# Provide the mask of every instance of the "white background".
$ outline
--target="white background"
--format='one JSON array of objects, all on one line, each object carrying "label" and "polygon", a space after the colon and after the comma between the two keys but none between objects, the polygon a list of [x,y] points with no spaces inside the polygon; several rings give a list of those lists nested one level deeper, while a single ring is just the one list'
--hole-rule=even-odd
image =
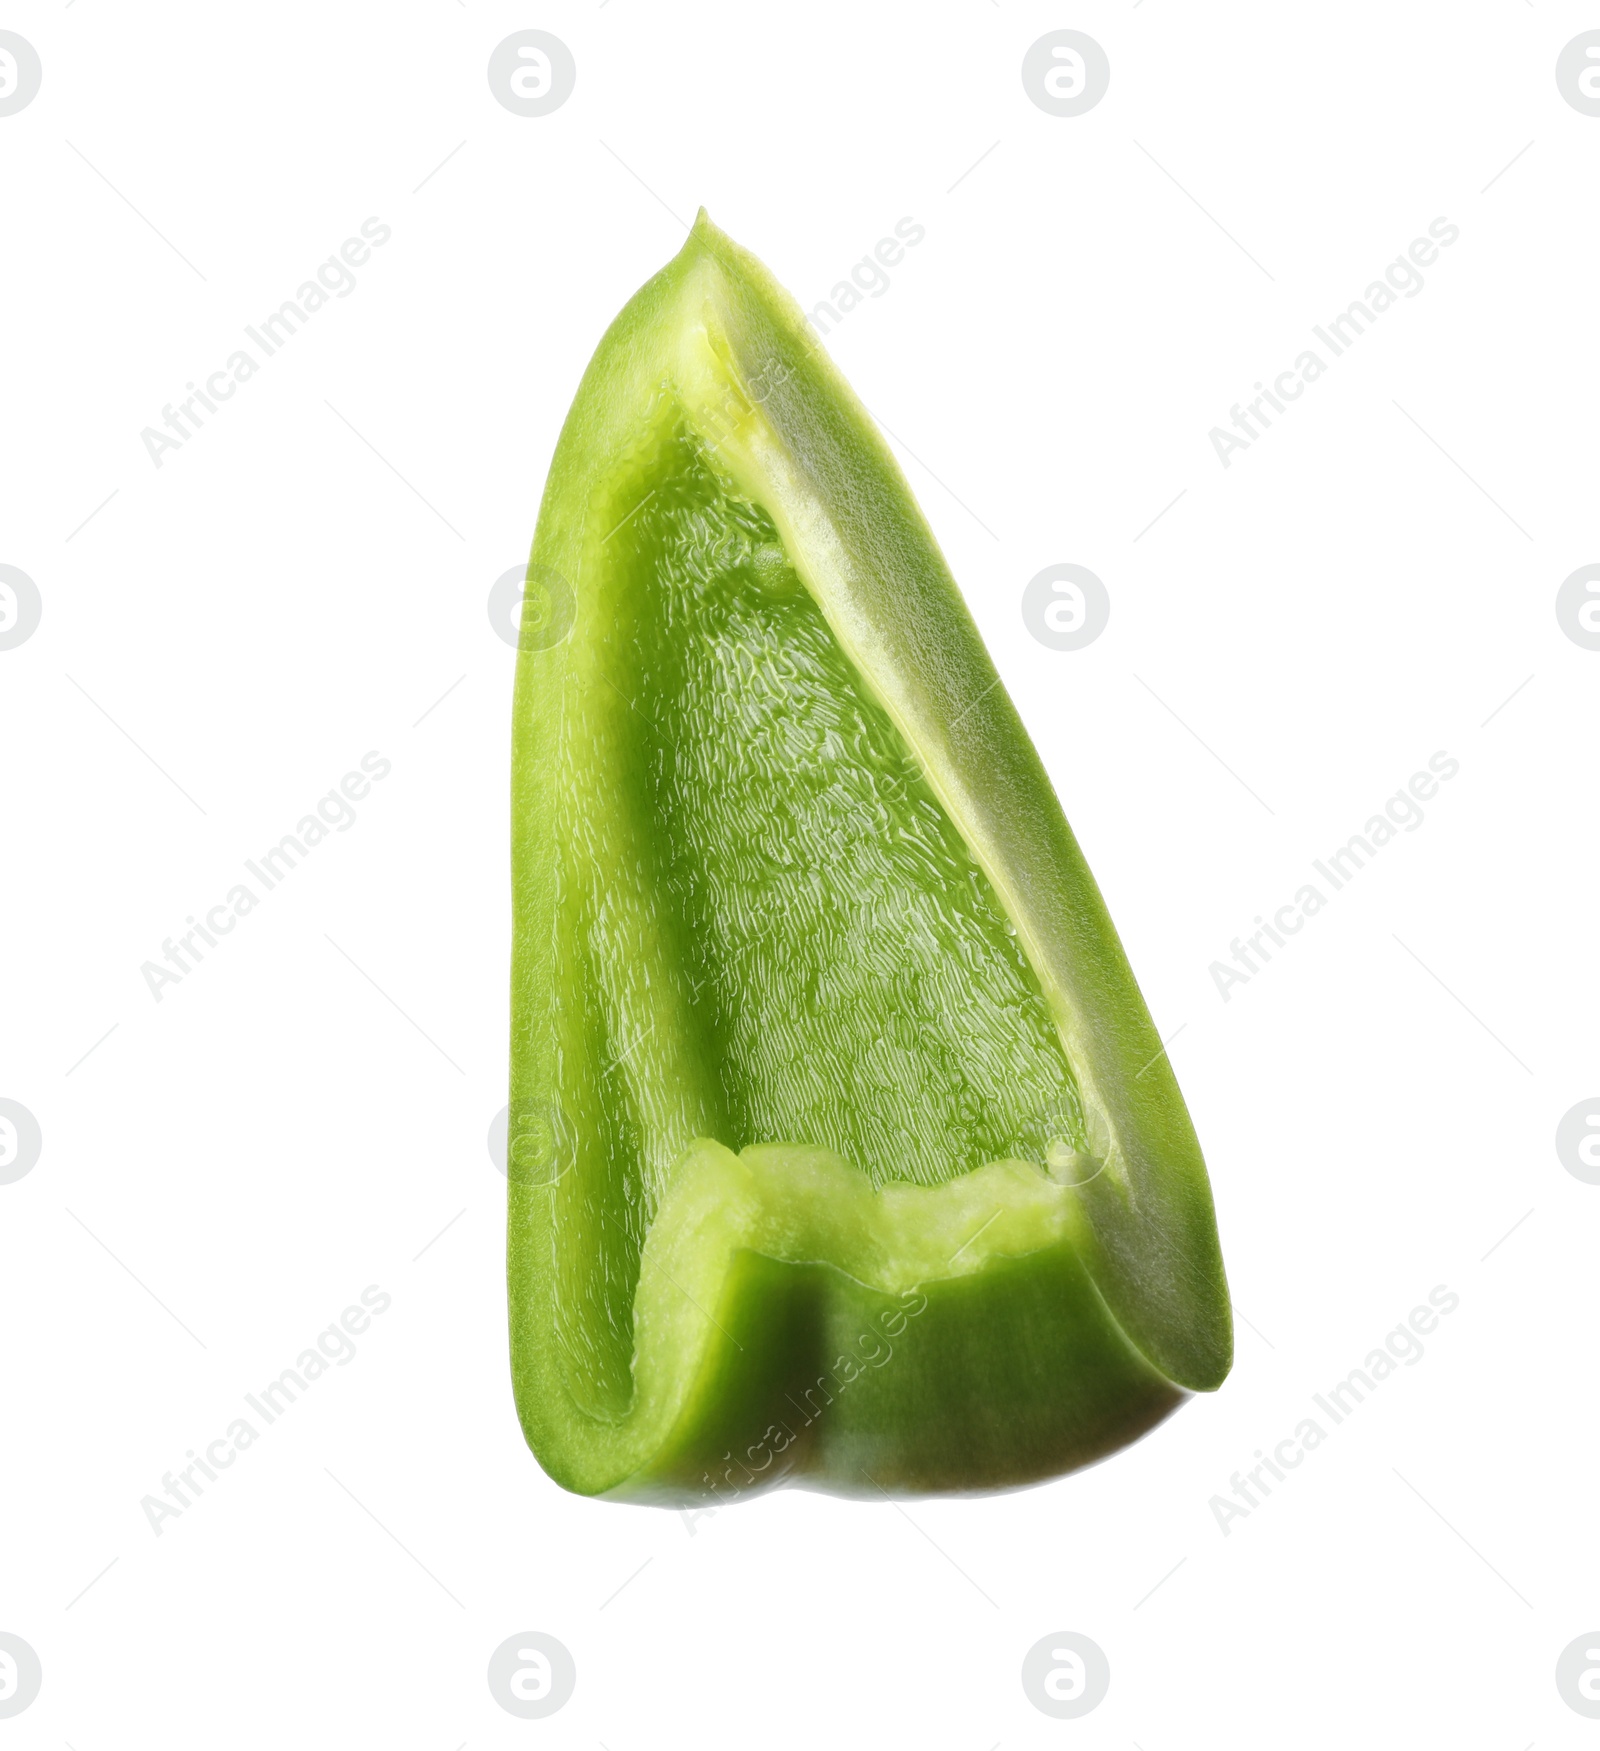
[{"label": "white background", "polygon": [[[0,1194],[5,1496],[0,1625],[38,1650],[45,1686],[3,1745],[734,1745],[1097,1746],[1591,1745],[1596,1730],[1556,1694],[1556,1655],[1600,1622],[1594,1577],[1596,1189],[1562,1170],[1554,1127],[1597,1088],[1593,901],[1597,654],[1564,637],[1553,610],[1560,580],[1595,559],[1599,124],[1561,100],[1555,57],[1600,11],[1555,0],[1292,8],[1106,4],[514,5],[484,1],[212,9],[20,0],[0,20],[39,50],[42,92],[0,125],[6,352],[0,556],[39,586],[40,630],[0,659],[8,889],[1,1092],[37,1115],[42,1159]],[[888,429],[1108,899],[1206,1146],[1240,1327],[1233,1377],[1108,1464],[1014,1496],[872,1506],[790,1491],[700,1518],[577,1500],[546,1481],[518,1434],[507,1376],[501,1179],[484,1142],[507,1080],[509,647],[488,624],[488,587],[526,553],[546,464],[583,365],[614,311],[676,250],[700,202],[810,307],[907,215],[928,234],[826,345]],[[1262,973],[1222,1002],[1208,968],[1442,748],[1461,773]],[[1461,237],[1259,442],[1223,469],[1206,436],[1442,214]],[[394,768],[330,839],[157,1004],[139,970],[371,750]],[[358,1346],[158,1537],[139,1506],[373,1282],[394,1298]],[[337,298],[157,470],[139,438],[372,215],[394,233]],[[1461,1306],[1257,1511],[1221,1532],[1209,1504],[1441,1283]],[[1111,593],[1109,630],[1080,653],[1043,650],[1018,612],[1026,580],[1058,561],[1092,567]],[[558,1636],[577,1661],[574,1699],[540,1724],[503,1713],[484,1681],[490,1651],[528,1628]],[[1088,31],[1111,59],[1109,96],[1081,118],[1041,113],[1018,76],[1027,45],[1061,26]],[[556,114],[521,120],[493,101],[484,70],[499,40],[531,26],[571,46],[578,86]],[[1024,1652],[1067,1628],[1107,1651],[1111,1693],[1088,1718],[1054,1722],[1022,1693]]]}]

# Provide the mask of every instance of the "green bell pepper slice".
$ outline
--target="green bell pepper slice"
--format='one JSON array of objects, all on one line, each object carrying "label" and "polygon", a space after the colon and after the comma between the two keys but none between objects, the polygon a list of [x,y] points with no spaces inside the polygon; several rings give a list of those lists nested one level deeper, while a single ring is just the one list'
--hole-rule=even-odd
[{"label": "green bell pepper slice", "polygon": [[552,460],[528,571],[514,702],[512,1077],[508,1150],[511,1361],[525,1438],[552,1479],[579,1493],[671,1505],[737,1497],[784,1482],[848,1493],[987,1490],[1045,1479],[1109,1454],[1228,1373],[1232,1318],[1205,1167],[1183,1100],[1091,873],[897,463],[787,294],[702,214],[681,253],[625,306],[587,368]]}]

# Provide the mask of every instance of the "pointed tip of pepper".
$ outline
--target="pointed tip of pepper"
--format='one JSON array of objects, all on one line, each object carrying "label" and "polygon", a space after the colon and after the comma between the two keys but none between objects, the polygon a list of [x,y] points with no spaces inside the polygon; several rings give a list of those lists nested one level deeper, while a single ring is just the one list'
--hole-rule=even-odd
[{"label": "pointed tip of pepper", "polygon": [[703,204],[698,210],[695,221],[680,252],[679,259],[686,262],[710,258],[725,269],[747,268],[745,253],[710,217]]},{"label": "pointed tip of pepper", "polygon": [[686,244],[686,248],[714,246],[726,241],[724,234],[711,219],[705,206],[701,205],[698,210],[695,221]]},{"label": "pointed tip of pepper", "polygon": [[711,219],[706,208],[702,205],[698,208],[695,220],[688,233],[678,254],[678,260],[692,259],[710,251],[714,252],[719,244],[726,241],[720,230]]}]

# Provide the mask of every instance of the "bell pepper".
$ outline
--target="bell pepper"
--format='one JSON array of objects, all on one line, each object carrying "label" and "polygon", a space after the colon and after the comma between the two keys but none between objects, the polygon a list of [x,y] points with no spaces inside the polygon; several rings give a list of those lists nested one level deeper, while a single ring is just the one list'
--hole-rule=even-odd
[{"label": "bell pepper", "polygon": [[891,452],[786,292],[702,214],[680,254],[625,305],[587,367],[551,463],[528,570],[514,701],[512,1084],[508,1133],[510,1326],[515,1399],[527,1441],[553,1480],[580,1493],[677,1506],[792,1483],[844,1493],[986,1490],[1034,1482],[1104,1457],[1227,1375],[1232,1319],[1205,1167],[1181,1094],[1099,893],[1038,758]]}]

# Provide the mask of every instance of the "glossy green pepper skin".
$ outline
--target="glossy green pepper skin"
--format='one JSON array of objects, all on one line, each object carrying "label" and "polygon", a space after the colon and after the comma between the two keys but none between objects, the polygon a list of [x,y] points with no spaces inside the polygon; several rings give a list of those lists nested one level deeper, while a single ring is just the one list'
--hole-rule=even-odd
[{"label": "glossy green pepper skin", "polygon": [[1090,872],[898,466],[785,292],[702,215],[682,253],[626,305],[588,366],[550,468],[530,564],[515,696],[509,1266],[513,1381],[526,1438],[552,1478],[577,1492],[668,1504],[728,1499],[784,1481],[849,1493],[989,1490],[1048,1478],[1114,1451],[1229,1371],[1231,1316],[1205,1167],[1178,1088]]}]

